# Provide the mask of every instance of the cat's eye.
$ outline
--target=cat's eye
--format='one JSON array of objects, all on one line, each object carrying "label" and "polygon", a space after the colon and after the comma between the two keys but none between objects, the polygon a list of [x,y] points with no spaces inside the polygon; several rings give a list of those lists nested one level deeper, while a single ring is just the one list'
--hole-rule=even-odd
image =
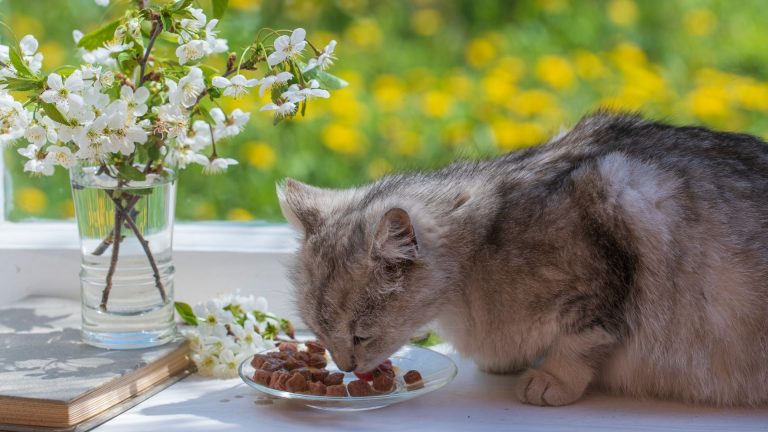
[{"label": "cat's eye", "polygon": [[367,337],[353,336],[353,345],[359,345],[364,342],[370,339],[370,337]]}]

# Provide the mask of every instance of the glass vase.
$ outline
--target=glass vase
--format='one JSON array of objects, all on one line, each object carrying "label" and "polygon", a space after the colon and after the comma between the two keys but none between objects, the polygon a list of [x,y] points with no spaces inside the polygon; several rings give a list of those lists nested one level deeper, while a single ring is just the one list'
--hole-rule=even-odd
[{"label": "glass vase", "polygon": [[133,173],[133,177],[147,177],[141,180],[127,180],[115,175],[115,170],[97,166],[77,166],[70,169],[71,185],[81,245],[81,263],[82,339],[87,344],[110,349],[136,349],[160,345],[172,340],[176,333],[174,318],[174,268],[172,262],[172,237],[176,191],[176,176],[174,171],[166,168],[160,173],[142,173],[139,166]]}]

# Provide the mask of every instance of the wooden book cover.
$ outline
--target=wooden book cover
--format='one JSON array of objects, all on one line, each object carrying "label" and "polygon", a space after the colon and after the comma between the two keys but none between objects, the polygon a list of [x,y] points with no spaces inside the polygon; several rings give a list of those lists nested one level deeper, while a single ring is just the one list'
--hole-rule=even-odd
[{"label": "wooden book cover", "polygon": [[126,410],[155,392],[186,375],[192,367],[185,341],[181,338],[160,347],[137,350],[106,350],[83,344],[80,339],[80,303],[72,300],[47,297],[30,297],[18,302],[0,307],[0,430],[87,430]]}]

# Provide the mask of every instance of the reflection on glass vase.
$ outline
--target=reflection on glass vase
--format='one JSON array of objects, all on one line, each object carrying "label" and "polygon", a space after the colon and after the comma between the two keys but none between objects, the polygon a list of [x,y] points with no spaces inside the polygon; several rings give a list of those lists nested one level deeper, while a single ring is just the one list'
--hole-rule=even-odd
[{"label": "reflection on glass vase", "polygon": [[109,349],[132,349],[161,345],[173,339],[176,333],[173,302],[174,268],[172,264],[172,237],[176,190],[176,172],[166,168],[160,173],[142,173],[140,165],[135,172],[146,179],[139,181],[113,175],[113,171],[104,166],[80,166],[70,169],[71,184],[81,244],[81,263],[82,340],[88,344]]}]

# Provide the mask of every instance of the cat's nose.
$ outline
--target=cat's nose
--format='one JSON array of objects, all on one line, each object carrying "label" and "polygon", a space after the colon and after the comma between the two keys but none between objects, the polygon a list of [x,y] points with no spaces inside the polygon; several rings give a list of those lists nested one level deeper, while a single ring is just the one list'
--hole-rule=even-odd
[{"label": "cat's nose", "polygon": [[345,372],[352,372],[356,367],[356,363],[353,362],[349,367],[344,367],[337,365],[338,366],[339,366],[339,369]]}]

